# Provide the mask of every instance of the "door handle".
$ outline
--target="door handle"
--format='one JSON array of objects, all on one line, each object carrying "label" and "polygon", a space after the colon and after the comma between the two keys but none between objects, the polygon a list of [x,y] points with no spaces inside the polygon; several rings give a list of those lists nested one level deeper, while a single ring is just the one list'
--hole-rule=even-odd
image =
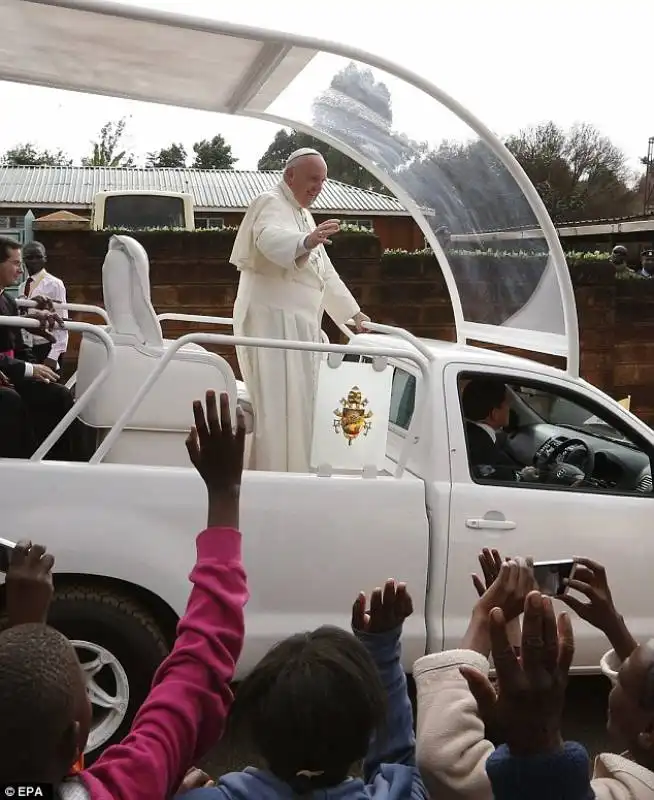
[{"label": "door handle", "polygon": [[514,530],[517,527],[515,522],[508,520],[504,520],[480,518],[472,518],[466,520],[466,527],[473,529],[480,529],[502,531]]}]

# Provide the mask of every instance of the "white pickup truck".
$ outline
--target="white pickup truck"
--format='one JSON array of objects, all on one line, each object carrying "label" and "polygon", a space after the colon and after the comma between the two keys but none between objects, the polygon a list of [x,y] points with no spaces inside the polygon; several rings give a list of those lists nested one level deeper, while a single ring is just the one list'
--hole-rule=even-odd
[{"label": "white pickup truck", "polygon": [[[584,554],[609,565],[617,602],[637,638],[652,633],[652,616],[643,595],[654,550],[647,503],[653,501],[650,457],[654,447],[654,432],[616,402],[582,380],[534,362],[475,347],[416,339],[404,330],[372,325],[383,332],[353,336],[347,344],[314,346],[332,355],[349,354],[341,367],[359,371],[363,388],[373,360],[382,359],[392,373],[384,459],[379,470],[316,469],[312,474],[245,472],[242,499],[242,526],[251,597],[247,610],[247,636],[237,675],[245,674],[274,642],[294,632],[327,623],[347,624],[348,601],[358,591],[392,575],[409,582],[417,609],[405,629],[405,669],[424,652],[458,646],[475,599],[469,576],[481,546],[496,546],[505,554],[522,554],[545,560]],[[57,556],[56,593],[51,620],[76,642],[92,676],[89,685],[98,718],[90,749],[122,733],[170,642],[189,593],[187,576],[194,559],[194,535],[204,526],[206,507],[203,484],[186,462],[184,438],[191,423],[190,402],[210,387],[228,391],[233,404],[239,399],[252,422],[245,386],[237,383],[227,361],[192,342],[229,344],[230,334],[191,334],[173,343],[162,338],[160,322],[150,304],[146,252],[130,237],[113,237],[104,268],[105,309],[112,326],[68,323],[84,333],[75,380],[78,400],[73,412],[93,429],[98,447],[88,463],[63,463],[41,459],[68,419],[29,461],[0,460],[5,535],[44,541]],[[498,377],[510,387],[512,413],[506,446],[521,464],[575,464],[587,474],[583,485],[575,488],[557,482],[555,470],[545,484],[474,479],[469,468],[460,399],[460,382],[476,376]],[[605,643],[595,629],[577,624],[576,670],[596,672]],[[261,346],[303,347],[307,344],[269,341]],[[206,325],[229,325],[230,319],[205,318]],[[21,318],[3,318],[1,324],[18,324]]]},{"label": "white pickup truck", "polygon": [[[338,433],[337,398],[314,417],[329,435],[317,442],[313,474],[245,473],[242,500],[242,526],[251,597],[239,676],[247,672],[272,643],[293,632],[326,623],[347,624],[347,608],[354,593],[393,575],[409,582],[417,610],[405,627],[404,658],[407,671],[418,655],[458,645],[475,598],[469,578],[482,545],[546,560],[585,554],[608,565],[616,598],[636,638],[651,636],[654,627],[647,590],[654,553],[651,525],[653,431],[618,403],[579,378],[579,348],[575,301],[563,252],[542,201],[515,159],[480,120],[427,80],[379,57],[334,43],[99,0],[0,0],[5,38],[0,60],[0,79],[253,117],[311,133],[356,160],[390,188],[418,222],[439,261],[450,293],[457,332],[457,344],[420,339],[403,330],[376,325],[343,344],[233,339],[227,319],[205,318],[204,323],[228,328],[166,341],[151,303],[147,257],[131,239],[114,239],[103,268],[105,325],[68,324],[84,334],[77,370],[75,408],[28,462],[0,460],[4,536],[44,541],[57,556],[52,622],[75,641],[86,664],[95,715],[89,754],[122,735],[143,698],[156,665],[168,649],[188,596],[195,535],[205,524],[205,494],[200,480],[187,464],[183,441],[191,421],[190,404],[212,386],[248,408],[247,388],[237,383],[228,361],[200,347],[204,344],[311,349],[328,354],[321,376],[356,370],[359,389],[377,382],[369,437],[360,435],[347,452],[354,463],[336,468],[330,459]],[[510,386],[512,412],[506,446],[521,464],[582,466],[585,478],[576,488],[557,482],[558,467],[546,483],[478,480],[469,468],[460,399],[461,382],[475,376],[495,376]],[[88,463],[60,463],[42,459],[76,414],[93,431],[97,448]],[[605,645],[597,631],[577,623],[576,670],[595,672]],[[565,357],[566,371],[468,345],[471,340]],[[440,148],[435,136],[456,137],[462,148]],[[471,247],[480,249],[473,259],[453,253]],[[449,250],[437,231],[447,226]],[[0,324],[20,324],[24,318],[3,318]]]}]

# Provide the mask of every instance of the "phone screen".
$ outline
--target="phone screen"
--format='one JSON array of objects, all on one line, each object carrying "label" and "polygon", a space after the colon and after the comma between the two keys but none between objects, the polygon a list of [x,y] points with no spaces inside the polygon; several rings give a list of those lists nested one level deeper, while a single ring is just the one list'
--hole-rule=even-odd
[{"label": "phone screen", "polygon": [[5,573],[7,572],[16,543],[0,538],[0,572]]},{"label": "phone screen", "polygon": [[571,578],[574,572],[575,563],[572,559],[558,561],[540,562],[534,563],[533,568],[534,576],[539,590],[542,594],[554,597],[563,595],[567,590],[566,580]]}]

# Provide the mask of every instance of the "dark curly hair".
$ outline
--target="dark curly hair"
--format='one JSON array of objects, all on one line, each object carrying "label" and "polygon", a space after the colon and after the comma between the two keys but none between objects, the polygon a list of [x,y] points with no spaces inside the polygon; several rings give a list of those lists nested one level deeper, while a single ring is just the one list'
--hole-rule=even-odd
[{"label": "dark curly hair", "polygon": [[52,628],[42,624],[27,624],[10,628],[0,634],[0,783],[23,782],[55,782],[64,777],[76,755],[77,735],[75,715],[77,694],[83,678],[77,655],[67,638]]},{"label": "dark curly hair", "polygon": [[237,689],[229,723],[230,734],[236,740],[246,738],[267,763],[269,769],[299,795],[337,785],[347,778],[350,768],[366,756],[372,735],[381,735],[386,713],[386,697],[376,665],[366,649],[353,635],[335,627],[324,626],[312,632],[296,634],[273,647]]}]

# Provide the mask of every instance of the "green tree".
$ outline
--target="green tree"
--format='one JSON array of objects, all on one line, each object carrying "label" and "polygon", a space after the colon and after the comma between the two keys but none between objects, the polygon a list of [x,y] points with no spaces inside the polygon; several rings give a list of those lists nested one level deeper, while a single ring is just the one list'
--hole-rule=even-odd
[{"label": "green tree", "polygon": [[632,185],[633,177],[629,171],[625,154],[593,126],[586,123],[575,125],[566,132],[553,122],[547,122],[521,131],[507,140],[506,144],[534,184],[554,221],[559,222],[608,217],[623,216],[633,211],[637,193]]},{"label": "green tree", "polygon": [[258,163],[258,170],[283,170],[288,157],[295,151],[301,148],[310,147],[317,150],[323,155],[327,164],[329,177],[356,187],[369,190],[388,193],[384,186],[370,173],[355,161],[336,149],[313,137],[302,132],[280,129]]},{"label": "green tree", "polygon": [[1,159],[2,164],[9,166],[68,166],[72,165],[72,159],[61,150],[53,151],[45,150],[39,150],[34,144],[27,142],[28,143],[19,144],[7,151]]},{"label": "green tree", "polygon": [[219,169],[223,170],[232,169],[238,159],[233,155],[231,146],[227,143],[222,135],[216,135],[210,140],[204,140],[197,142],[193,145],[193,149],[195,156],[193,167],[200,169]]},{"label": "green tree", "polygon": [[82,159],[82,166],[129,167],[134,166],[134,156],[128,153],[126,149],[121,149],[127,123],[127,119],[123,118],[117,121],[109,121],[101,128],[98,140],[92,143],[92,152],[90,156]]},{"label": "green tree", "polygon": [[169,167],[182,168],[186,166],[187,157],[187,153],[184,147],[181,143],[173,143],[167,148],[163,148],[157,151],[148,154],[146,162],[146,166],[151,167]]}]

